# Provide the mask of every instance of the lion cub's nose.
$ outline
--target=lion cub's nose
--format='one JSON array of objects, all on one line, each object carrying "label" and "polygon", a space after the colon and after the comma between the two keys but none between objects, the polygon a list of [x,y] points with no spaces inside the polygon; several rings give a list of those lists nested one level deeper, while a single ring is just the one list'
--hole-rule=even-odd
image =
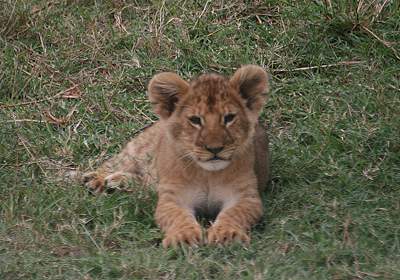
[{"label": "lion cub's nose", "polygon": [[217,147],[213,147],[205,146],[206,150],[207,150],[212,153],[216,155],[224,149],[224,147],[223,146]]}]

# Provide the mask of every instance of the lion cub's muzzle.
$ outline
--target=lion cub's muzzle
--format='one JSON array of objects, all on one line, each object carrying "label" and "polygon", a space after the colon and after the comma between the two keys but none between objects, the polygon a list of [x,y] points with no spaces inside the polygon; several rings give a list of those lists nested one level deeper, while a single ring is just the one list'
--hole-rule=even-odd
[{"label": "lion cub's muzzle", "polygon": [[224,146],[214,147],[205,146],[204,148],[211,154],[208,158],[204,159],[201,159],[197,160],[198,165],[204,169],[208,171],[216,171],[221,170],[225,168],[229,165],[231,160],[231,156],[226,155],[226,153],[224,153]]}]

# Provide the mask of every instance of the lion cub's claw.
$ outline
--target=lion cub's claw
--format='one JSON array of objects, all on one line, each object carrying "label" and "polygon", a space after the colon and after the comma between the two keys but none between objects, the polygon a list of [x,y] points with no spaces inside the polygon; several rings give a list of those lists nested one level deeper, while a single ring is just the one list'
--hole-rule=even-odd
[{"label": "lion cub's claw", "polygon": [[230,226],[222,226],[216,225],[210,227],[207,232],[207,243],[210,244],[217,244],[226,245],[235,242],[241,242],[247,245],[249,244],[250,240],[250,238],[245,231],[239,228]]},{"label": "lion cub's claw", "polygon": [[191,227],[190,229],[184,228],[186,229],[179,229],[175,231],[172,231],[168,232],[162,242],[163,247],[166,248],[171,247],[175,248],[179,245],[187,245],[191,247],[197,247],[202,244],[202,232],[200,227]]}]

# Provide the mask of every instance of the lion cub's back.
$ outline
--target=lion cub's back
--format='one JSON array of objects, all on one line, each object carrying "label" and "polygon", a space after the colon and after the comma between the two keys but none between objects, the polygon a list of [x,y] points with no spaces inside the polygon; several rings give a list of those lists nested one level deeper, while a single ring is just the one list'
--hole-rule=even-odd
[{"label": "lion cub's back", "polygon": [[255,153],[255,171],[257,178],[259,191],[261,192],[264,191],[270,179],[270,160],[269,143],[268,136],[266,130],[262,125],[258,124],[256,128],[254,139]]},{"label": "lion cub's back", "polygon": [[132,158],[136,164],[132,165],[133,164],[127,165],[124,169],[127,171],[136,175],[138,175],[134,177],[139,177],[142,184],[146,185],[150,185],[154,184],[158,181],[157,174],[155,166],[155,159],[160,142],[163,132],[160,122],[156,122],[148,127],[147,127],[137,135],[128,143],[119,156],[120,156],[121,163],[125,161],[122,159],[131,159],[126,162],[132,162]]}]

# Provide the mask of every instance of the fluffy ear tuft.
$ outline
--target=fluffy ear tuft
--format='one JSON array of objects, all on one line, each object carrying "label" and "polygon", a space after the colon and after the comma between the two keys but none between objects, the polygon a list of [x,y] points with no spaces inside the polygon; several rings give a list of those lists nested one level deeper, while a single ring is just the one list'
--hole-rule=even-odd
[{"label": "fluffy ear tuft", "polygon": [[238,89],[241,96],[245,101],[248,108],[252,111],[258,114],[261,110],[266,100],[269,89],[269,79],[268,75],[263,68],[255,65],[245,65],[238,69],[234,74],[230,80],[231,84]]},{"label": "fluffy ear tuft", "polygon": [[187,91],[189,87],[189,84],[178,76],[177,74],[168,72],[164,72],[154,76],[149,83],[148,90],[149,99],[153,106],[154,112],[162,118],[167,118],[174,112],[176,105],[178,101]]}]

